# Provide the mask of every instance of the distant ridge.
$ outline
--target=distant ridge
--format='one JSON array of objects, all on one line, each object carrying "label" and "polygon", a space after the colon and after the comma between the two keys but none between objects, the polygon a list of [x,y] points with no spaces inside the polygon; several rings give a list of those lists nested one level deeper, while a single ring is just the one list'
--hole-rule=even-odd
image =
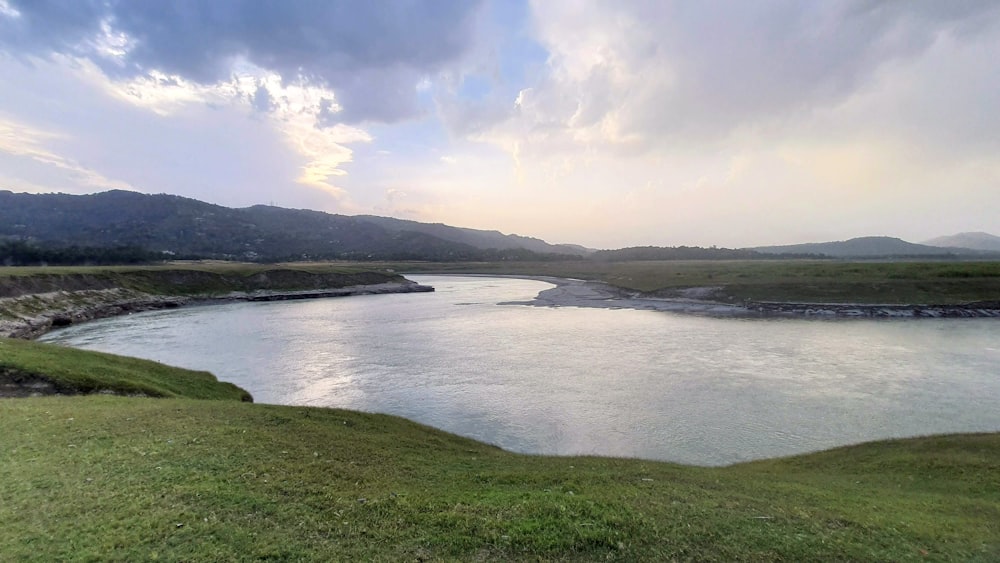
[{"label": "distant ridge", "polygon": [[750,249],[761,253],[774,254],[816,254],[839,258],[869,258],[892,257],[964,255],[976,255],[981,254],[974,250],[962,248],[947,248],[911,243],[898,238],[883,236],[872,236],[855,238],[843,241],[830,242],[758,247]]},{"label": "distant ridge", "polygon": [[1000,252],[1000,237],[984,232],[965,232],[953,235],[934,238],[923,242],[922,244],[937,247],[953,247],[973,249],[992,252]]},{"label": "distant ridge", "polygon": [[350,260],[429,260],[440,261],[483,260],[534,260],[586,254],[585,249],[566,245],[551,245],[542,240],[499,233],[370,216],[357,217],[260,205],[235,209],[168,194],[149,195],[131,191],[115,190],[89,195],[15,193],[0,190],[0,243],[3,239],[60,247],[112,248],[125,246],[136,247],[177,258],[216,258],[233,260],[272,261],[345,259]]},{"label": "distant ridge", "polygon": [[551,244],[541,239],[513,234],[507,235],[495,230],[489,231],[449,226],[441,223],[425,223],[388,217],[360,215],[354,218],[375,224],[393,232],[418,232],[446,240],[466,244],[483,249],[515,249],[520,248],[540,253],[584,255],[595,251],[579,245],[563,244]]}]

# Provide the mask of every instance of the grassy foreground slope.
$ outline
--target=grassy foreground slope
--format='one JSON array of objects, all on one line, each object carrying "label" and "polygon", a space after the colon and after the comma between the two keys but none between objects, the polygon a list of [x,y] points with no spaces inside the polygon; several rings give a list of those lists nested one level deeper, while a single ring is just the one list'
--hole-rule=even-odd
[{"label": "grassy foreground slope", "polygon": [[717,468],[700,468],[637,460],[520,456],[393,417],[329,409],[257,405],[234,402],[89,396],[5,400],[0,405],[0,523],[0,551],[6,559],[197,560],[415,560],[419,559],[696,560],[996,560],[1000,555],[1000,436],[964,435],[874,443],[794,458]]},{"label": "grassy foreground slope", "polygon": [[249,393],[233,384],[219,381],[210,373],[166,366],[157,362],[69,348],[21,340],[0,338],[0,386],[15,388],[33,384],[42,384],[47,392],[70,394],[106,393],[128,395],[144,395],[152,397],[180,397],[202,399],[252,400]]}]

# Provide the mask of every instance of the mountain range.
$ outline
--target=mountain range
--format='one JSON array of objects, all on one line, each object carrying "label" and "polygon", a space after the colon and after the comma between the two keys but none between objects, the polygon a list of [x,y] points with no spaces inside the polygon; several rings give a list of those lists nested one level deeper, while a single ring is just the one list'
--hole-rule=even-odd
[{"label": "mountain range", "polygon": [[[0,190],[0,244],[41,245],[51,249],[79,248],[100,249],[118,248],[139,249],[156,257],[225,259],[267,261],[343,259],[348,260],[428,260],[435,261],[593,259],[614,261],[635,260],[812,258],[1000,258],[1000,238],[986,233],[962,233],[917,244],[890,237],[862,237],[843,241],[736,249],[688,247],[638,247],[600,251],[573,244],[552,244],[537,238],[369,215],[349,216],[260,205],[235,209],[173,195],[114,190],[88,195],[14,193]],[[144,255],[129,251],[101,258],[108,261],[115,256],[139,259]],[[86,251],[73,256],[100,256],[100,252]],[[34,258],[35,263],[51,260]]]},{"label": "mountain range", "polygon": [[549,244],[542,240],[520,236],[372,216],[348,216],[259,205],[240,209],[229,208],[173,195],[151,195],[118,190],[89,195],[35,194],[0,191],[0,237],[60,246],[107,247],[138,247],[170,256],[271,261],[312,259],[459,260],[536,259],[555,256],[580,255],[588,252],[583,247]]}]

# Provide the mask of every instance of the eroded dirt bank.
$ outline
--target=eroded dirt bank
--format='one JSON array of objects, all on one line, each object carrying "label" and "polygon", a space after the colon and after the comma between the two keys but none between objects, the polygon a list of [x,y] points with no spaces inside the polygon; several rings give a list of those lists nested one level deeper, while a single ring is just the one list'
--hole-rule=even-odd
[{"label": "eroded dirt bank", "polygon": [[273,269],[246,274],[185,269],[138,269],[122,271],[109,270],[92,273],[67,273],[0,276],[0,337],[35,338],[55,328],[96,319],[143,311],[178,307],[191,304],[241,300],[256,301],[333,297],[366,294],[434,291],[431,287],[419,285],[396,274],[376,272],[336,273],[322,272],[318,273],[289,269]]}]

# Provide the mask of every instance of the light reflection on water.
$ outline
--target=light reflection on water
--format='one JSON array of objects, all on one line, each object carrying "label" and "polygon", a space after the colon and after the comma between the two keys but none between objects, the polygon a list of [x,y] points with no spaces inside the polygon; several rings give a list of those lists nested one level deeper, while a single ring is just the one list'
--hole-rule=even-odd
[{"label": "light reflection on water", "polygon": [[51,333],[43,339],[85,348],[149,358],[175,365],[208,370],[251,391],[257,402],[336,407],[395,414],[520,452],[628,456],[710,465],[796,453],[880,438],[950,432],[1000,431],[1000,323],[993,319],[954,320],[830,321],[795,319],[723,319],[644,311],[530,307],[495,303],[529,299],[551,284],[528,280],[469,277],[410,276],[438,288],[433,294],[382,295],[306,301],[232,304],[145,313],[94,322]]}]

